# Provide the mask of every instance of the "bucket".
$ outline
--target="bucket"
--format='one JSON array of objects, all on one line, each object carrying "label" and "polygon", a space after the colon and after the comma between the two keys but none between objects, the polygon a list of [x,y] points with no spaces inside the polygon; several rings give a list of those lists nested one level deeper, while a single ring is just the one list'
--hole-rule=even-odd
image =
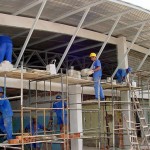
[{"label": "bucket", "polygon": [[111,82],[111,77],[107,77],[107,82]]},{"label": "bucket", "polygon": [[132,86],[135,87],[136,87],[136,82],[134,81],[132,81]]}]

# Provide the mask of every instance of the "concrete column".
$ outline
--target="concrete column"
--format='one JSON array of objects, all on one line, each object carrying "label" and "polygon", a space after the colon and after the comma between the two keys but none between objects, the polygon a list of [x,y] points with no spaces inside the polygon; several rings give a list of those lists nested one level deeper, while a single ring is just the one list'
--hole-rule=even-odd
[{"label": "concrete column", "polygon": [[[127,50],[126,38],[124,37],[119,37],[118,40],[118,46],[117,44],[118,52],[118,64],[122,61],[124,53],[125,54]],[[131,102],[131,98],[130,97],[129,91],[124,91],[120,93],[121,95],[121,100],[124,101]],[[121,67],[119,68],[128,68],[128,57],[127,55]],[[125,114],[128,120],[131,120],[131,112],[129,111],[122,111],[122,115]],[[129,138],[127,135],[124,135],[123,139],[124,141],[124,145],[130,145]],[[128,104],[124,105],[126,104],[122,105],[122,108],[125,109],[131,110],[131,108],[130,104]],[[125,127],[125,123],[123,122],[124,127]]]},{"label": "concrete column", "polygon": [[[70,128],[71,132],[81,132],[83,131],[82,122],[82,112],[81,108],[82,110],[81,97],[81,86],[79,85],[73,85],[69,87],[69,102],[74,104],[69,106],[71,107],[69,108],[77,109],[79,110],[70,110]],[[83,140],[81,139],[74,139],[72,140],[71,141],[71,150],[82,150],[83,148]]]}]

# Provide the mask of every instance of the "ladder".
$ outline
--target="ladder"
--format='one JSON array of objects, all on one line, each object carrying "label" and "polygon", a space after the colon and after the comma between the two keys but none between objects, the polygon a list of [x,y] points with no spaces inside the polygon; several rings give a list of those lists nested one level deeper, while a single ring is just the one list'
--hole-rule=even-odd
[{"label": "ladder", "polygon": [[133,91],[132,97],[133,99],[133,103],[135,108],[134,108],[137,113],[138,117],[140,121],[140,125],[144,138],[142,142],[143,145],[144,141],[145,141],[145,142],[148,150],[149,149],[150,150],[150,142],[149,144],[150,136],[150,131],[145,118],[144,113],[138,99],[134,90]]},{"label": "ladder", "polygon": [[139,141],[138,143],[137,135],[136,131],[137,132],[135,124],[135,122],[131,121],[129,121],[127,120],[125,115],[122,117],[124,118],[125,126],[127,130],[127,135],[128,133],[129,140],[131,144],[131,150],[140,150]]}]

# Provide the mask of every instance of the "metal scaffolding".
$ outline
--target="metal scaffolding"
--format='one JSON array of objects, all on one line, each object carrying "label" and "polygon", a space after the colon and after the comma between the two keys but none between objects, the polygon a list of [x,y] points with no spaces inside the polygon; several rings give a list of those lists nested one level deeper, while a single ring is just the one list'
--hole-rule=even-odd
[{"label": "metal scaffolding", "polygon": [[[130,147],[130,145],[124,145],[123,138],[127,134],[126,129],[123,125],[123,118],[124,112],[131,112],[132,116],[132,120],[135,122],[136,126],[140,126],[135,120],[136,112],[133,106],[133,101],[129,102],[125,101],[121,101],[120,96],[122,91],[127,91],[131,92],[136,91],[142,93],[144,92],[144,89],[137,87],[133,87],[129,85],[125,85],[115,84],[106,82],[102,82],[102,85],[105,90],[111,90],[112,96],[106,98],[106,101],[103,101],[90,99],[84,100],[84,88],[88,86],[92,87],[94,83],[93,81],[89,81],[84,79],[80,79],[74,78],[62,73],[57,75],[50,75],[47,73],[38,74],[29,72],[24,73],[22,67],[22,71],[18,70],[7,72],[0,72],[0,76],[4,76],[4,90],[6,95],[6,81],[7,77],[12,78],[21,78],[20,82],[21,96],[11,97],[7,99],[15,99],[21,98],[21,109],[14,113],[20,113],[21,121],[21,133],[16,133],[13,135],[23,135],[21,137],[34,139],[34,141],[27,141],[22,140],[22,142],[16,145],[20,145],[20,149],[24,149],[24,145],[35,143],[46,143],[46,147],[50,147],[51,143],[58,143],[63,145],[66,150],[70,140],[79,139],[83,139],[85,145],[87,141],[94,141],[96,149],[117,148],[122,148],[126,146]],[[67,128],[63,130],[63,133],[60,133],[58,129],[54,128],[56,124],[53,123],[50,131],[46,131],[45,129],[47,126],[46,122],[48,116],[49,121],[52,117],[54,121],[53,110],[55,109],[52,107],[54,102],[57,102],[58,100],[52,98],[52,89],[53,83],[59,83],[61,89],[62,101],[67,103],[67,107],[66,110],[68,115],[67,120]],[[39,114],[43,116],[42,118],[44,127],[44,131],[41,131],[40,134],[24,136],[24,115],[28,115],[30,119],[30,125],[32,126],[31,116],[35,113],[37,117],[37,122]],[[82,110],[82,114],[83,118],[82,122],[83,130],[82,132],[76,133],[70,131],[70,120],[69,116],[71,111],[75,111],[76,110]],[[81,90],[81,103],[71,103],[69,97],[69,89],[71,85],[82,85]],[[29,79],[29,94],[28,98],[30,103],[24,106],[25,103],[23,97],[23,83],[24,79]],[[44,96],[44,100],[40,101],[38,100],[38,96],[40,92],[38,89],[38,84],[43,84],[42,95]],[[14,148],[14,144],[0,144],[0,147],[5,147]],[[131,105],[132,110],[125,109],[121,107],[125,105]],[[46,89],[46,83],[49,83],[50,87],[48,95]],[[81,105],[81,108],[71,108],[72,105]],[[31,88],[32,83],[36,84],[34,92]],[[48,107],[40,107],[39,104],[44,104]],[[63,105],[63,114],[65,109]],[[95,122],[93,121],[93,117],[95,117]],[[33,103],[32,99],[36,99]],[[47,100],[47,95],[50,97]],[[143,83],[140,80],[139,83]],[[147,107],[143,110],[148,109]],[[149,90],[149,85],[147,87]],[[19,147],[17,146],[17,150]],[[131,98],[132,101],[132,95]]]}]

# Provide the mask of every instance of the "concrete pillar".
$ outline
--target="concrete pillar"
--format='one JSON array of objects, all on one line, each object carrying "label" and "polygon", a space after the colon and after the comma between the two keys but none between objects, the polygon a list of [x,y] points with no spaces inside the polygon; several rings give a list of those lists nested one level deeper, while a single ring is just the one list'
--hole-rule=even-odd
[{"label": "concrete pillar", "polygon": [[[76,109],[74,110],[70,110],[70,128],[71,132],[81,132],[83,131],[82,122],[82,112],[81,108],[82,110],[81,97],[81,86],[79,85],[73,85],[69,87],[69,102],[74,104],[69,106],[71,107],[70,108]],[[71,141],[71,150],[82,150],[83,148],[83,140],[81,139],[74,139],[72,140]]]},{"label": "concrete pillar", "polygon": [[[124,37],[119,37],[118,40],[118,46],[117,44],[118,52],[118,64],[122,61],[123,57],[127,50],[126,38]],[[123,91],[119,94],[121,94],[121,100],[124,101],[131,102],[131,97],[130,99],[129,91]],[[126,56],[126,57],[120,68],[128,68],[128,56]],[[124,145],[130,145],[129,138],[127,135],[124,135],[123,139],[124,141]],[[128,120],[131,120],[131,112],[129,111],[122,111],[122,114],[125,114]],[[131,110],[131,108],[130,104],[126,104],[121,106],[123,107],[121,108]],[[125,127],[125,123],[123,122],[124,127]]]}]

